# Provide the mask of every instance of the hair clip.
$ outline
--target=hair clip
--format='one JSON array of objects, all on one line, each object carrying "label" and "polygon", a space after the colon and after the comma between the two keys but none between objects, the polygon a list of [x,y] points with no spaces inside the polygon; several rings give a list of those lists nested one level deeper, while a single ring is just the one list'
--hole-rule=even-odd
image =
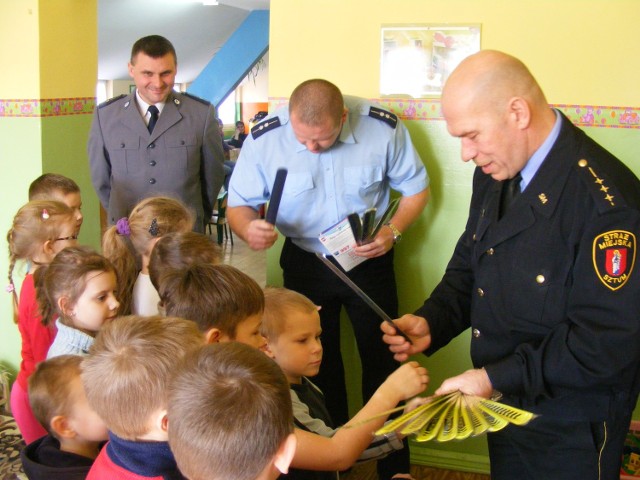
[{"label": "hair clip", "polygon": [[153,219],[150,226],[148,230],[151,235],[151,236],[155,237],[158,236],[159,232],[159,230],[158,223],[156,218],[153,218]]},{"label": "hair clip", "polygon": [[41,218],[44,220],[46,220],[50,218],[50,215],[47,209],[43,209],[41,213]]},{"label": "hair clip", "polygon": [[116,223],[116,231],[119,235],[124,236],[129,236],[130,234],[130,228],[129,224],[128,219],[127,217],[121,217]]},{"label": "hair clip", "polygon": [[5,289],[7,293],[13,293],[15,291],[15,287],[13,283],[9,283],[6,287]]}]

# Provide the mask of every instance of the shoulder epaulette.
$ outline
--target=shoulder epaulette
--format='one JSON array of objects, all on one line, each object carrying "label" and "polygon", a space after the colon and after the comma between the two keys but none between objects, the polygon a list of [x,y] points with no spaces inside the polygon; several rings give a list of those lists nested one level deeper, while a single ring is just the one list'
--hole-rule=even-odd
[{"label": "shoulder epaulette", "polygon": [[252,137],[255,139],[259,138],[262,135],[281,126],[281,123],[279,117],[273,117],[256,124],[251,130]]},{"label": "shoulder epaulette", "polygon": [[182,92],[182,95],[197,101],[206,105],[210,105],[212,103],[207,100],[194,95],[187,92]]},{"label": "shoulder epaulette", "polygon": [[590,163],[587,159],[583,158],[577,161],[577,169],[578,173],[585,182],[589,191],[601,213],[605,212],[613,208],[625,206],[627,202],[613,184],[599,172],[598,166],[593,162]]},{"label": "shoulder epaulette", "polygon": [[122,94],[118,96],[117,96],[105,101],[98,105],[98,108],[102,108],[107,106],[127,96],[126,94]]},{"label": "shoulder epaulette", "polygon": [[377,119],[381,120],[386,123],[394,129],[397,127],[398,119],[396,115],[390,112],[383,109],[377,107],[371,106],[369,110],[369,116]]}]

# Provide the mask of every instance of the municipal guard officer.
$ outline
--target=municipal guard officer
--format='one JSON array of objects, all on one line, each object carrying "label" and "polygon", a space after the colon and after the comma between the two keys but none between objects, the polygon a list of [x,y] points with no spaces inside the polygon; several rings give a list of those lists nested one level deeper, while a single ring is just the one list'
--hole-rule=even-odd
[{"label": "municipal guard officer", "polygon": [[102,204],[107,211],[109,224],[115,224],[119,218],[127,216],[135,204],[143,198],[154,195],[167,195],[180,199],[196,213],[195,230],[203,232],[206,219],[210,216],[224,178],[222,147],[213,105],[199,98],[173,91],[177,66],[177,58],[173,45],[164,37],[152,35],[140,39],[134,44],[128,69],[136,85],[136,92],[114,98],[98,106],[95,112],[88,145],[92,182]]},{"label": "municipal guard officer", "polygon": [[[316,79],[304,82],[293,91],[289,105],[252,128],[251,134],[245,141],[230,184],[228,219],[234,231],[254,249],[270,248],[278,238],[274,226],[259,218],[258,208],[268,200],[277,170],[285,167],[288,172],[276,224],[286,238],[280,260],[284,276],[284,285],[305,295],[320,307],[324,354],[320,375],[314,378],[324,392],[328,408],[335,422],[342,425],[348,417],[343,365],[340,350],[339,315],[343,305],[346,309],[354,330],[363,367],[363,397],[367,399],[397,365],[379,337],[375,313],[315,257],[315,252],[327,253],[318,238],[321,232],[355,212],[361,214],[369,208],[376,207],[379,217],[389,203],[390,188],[402,194],[399,209],[386,227],[382,228],[374,241],[355,250],[356,254],[369,259],[347,274],[390,315],[397,314],[398,305],[393,267],[393,247],[401,235],[421,213],[428,199],[428,178],[423,164],[411,142],[407,130],[394,115],[356,97],[343,97],[339,89],[328,81]],[[398,465],[392,457],[387,463],[390,472],[408,471],[408,454]],[[391,478],[382,464],[381,478]]]},{"label": "municipal guard officer", "polygon": [[618,479],[623,445],[638,394],[638,373],[640,362],[640,275],[634,271],[640,222],[640,182],[625,165],[570,123],[559,111],[551,109],[535,79],[522,62],[501,52],[483,51],[465,59],[449,77],[442,94],[442,108],[449,132],[462,140],[462,160],[476,163],[469,219],[442,280],[415,315],[405,315],[395,323],[413,338],[413,346],[394,334],[393,327],[381,326],[398,361],[422,350],[431,355],[468,327],[472,328],[471,355],[475,368],[443,382],[436,394],[458,391],[487,398],[501,392],[503,402],[540,414],[525,427],[512,426],[488,436],[492,479],[609,479]]}]

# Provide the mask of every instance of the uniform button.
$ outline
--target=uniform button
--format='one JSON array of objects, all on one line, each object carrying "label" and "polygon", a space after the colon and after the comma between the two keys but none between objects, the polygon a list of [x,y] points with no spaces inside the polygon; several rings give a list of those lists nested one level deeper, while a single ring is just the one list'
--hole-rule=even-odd
[{"label": "uniform button", "polygon": [[495,249],[491,248],[487,250],[487,254],[489,255],[493,255],[494,254],[494,250]]},{"label": "uniform button", "polygon": [[482,288],[479,288],[478,287],[477,292],[480,297],[482,297],[486,294],[485,293]]},{"label": "uniform button", "polygon": [[125,144],[123,143],[121,143],[120,146],[120,148],[125,148]]},{"label": "uniform button", "polygon": [[475,232],[472,237],[472,240],[475,241],[476,241],[476,237],[477,239]]},{"label": "uniform button", "polygon": [[482,209],[481,212],[481,217],[484,217],[485,215],[485,209]]},{"label": "uniform button", "polygon": [[536,278],[536,282],[539,284],[543,284],[546,280],[544,276],[545,275],[537,275]]},{"label": "uniform button", "polygon": [[154,166],[156,165],[156,161],[153,160],[149,162],[149,165],[153,167]]},{"label": "uniform button", "polygon": [[155,148],[155,144],[154,143],[150,143],[152,144],[149,144],[148,148],[153,149]]},{"label": "uniform button", "polygon": [[185,141],[183,139],[180,143],[181,145],[185,145]]},{"label": "uniform button", "polygon": [[149,178],[149,182],[150,184],[154,184],[156,183],[156,179],[155,178],[151,178],[150,180]]},{"label": "uniform button", "polygon": [[472,334],[474,338],[479,338],[481,335],[481,333],[479,329],[475,328],[472,329]]}]

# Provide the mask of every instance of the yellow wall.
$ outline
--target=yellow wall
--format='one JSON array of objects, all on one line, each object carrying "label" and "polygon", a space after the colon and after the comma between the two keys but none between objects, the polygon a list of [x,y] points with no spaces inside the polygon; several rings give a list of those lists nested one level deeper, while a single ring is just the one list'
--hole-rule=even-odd
[{"label": "yellow wall", "polygon": [[[633,50],[637,42],[637,23],[640,18],[640,0],[271,0],[269,96],[273,99],[287,98],[295,86],[307,78],[320,77],[333,81],[346,93],[371,98],[379,98],[380,60],[380,27],[391,24],[481,24],[481,48],[504,50],[520,58],[528,65],[543,87],[551,104],[640,107],[640,58]],[[466,221],[473,165],[460,162],[459,141],[450,137],[442,120],[410,120],[405,122],[431,176],[432,199],[422,216],[406,234],[397,249],[396,264],[401,313],[412,311],[419,306],[440,279]],[[411,444],[412,461],[465,470],[488,471],[488,462],[485,442],[484,438],[444,444]],[[420,360],[431,370],[431,393],[445,377],[460,373],[471,366],[469,358],[469,336],[467,332],[432,357]],[[640,169],[637,147],[640,142],[640,129],[620,129],[591,127],[584,130],[625,161],[638,176]],[[278,251],[269,251],[269,283],[279,284]],[[347,354],[352,356],[353,344],[347,344]]]},{"label": "yellow wall", "polygon": [[41,83],[40,98],[94,97],[97,74],[98,43],[97,38],[97,0],[86,1],[70,0],[40,0],[39,5],[41,21],[40,26],[40,77],[47,80]]},{"label": "yellow wall", "polygon": [[640,58],[632,51],[637,42],[637,23],[640,16],[640,2],[632,0],[351,0],[273,0],[271,7],[270,62],[270,96],[287,96],[301,80],[318,76],[335,81],[344,91],[370,97],[378,96],[380,44],[380,25],[388,24],[482,23],[482,48],[505,50],[524,60],[544,87],[551,103],[592,103],[600,105],[640,105],[640,90],[637,86]]},{"label": "yellow wall", "polygon": [[[3,67],[3,75],[0,75],[0,98],[32,98],[33,93],[39,90],[39,47],[38,43],[39,35],[39,16],[37,0],[11,0],[0,2],[0,16],[3,20],[0,30],[0,63]],[[25,68],[13,69],[15,65],[21,65]]]}]

